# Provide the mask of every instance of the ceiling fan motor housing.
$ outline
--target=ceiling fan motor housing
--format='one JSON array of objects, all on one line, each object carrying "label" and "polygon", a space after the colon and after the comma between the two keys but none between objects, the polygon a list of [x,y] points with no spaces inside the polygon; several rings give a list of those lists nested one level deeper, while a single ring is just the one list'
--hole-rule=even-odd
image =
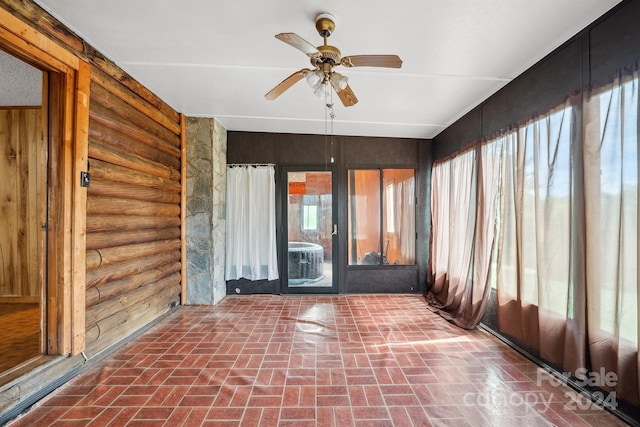
[{"label": "ceiling fan motor housing", "polygon": [[329,37],[335,29],[336,21],[335,16],[329,13],[321,13],[316,16],[315,26],[318,32],[321,37]]},{"label": "ceiling fan motor housing", "polygon": [[341,58],[341,52],[336,47],[328,45],[323,45],[316,47],[321,54],[321,58],[312,58],[311,61],[312,65],[317,66],[323,63],[328,63],[332,66],[340,64]]}]

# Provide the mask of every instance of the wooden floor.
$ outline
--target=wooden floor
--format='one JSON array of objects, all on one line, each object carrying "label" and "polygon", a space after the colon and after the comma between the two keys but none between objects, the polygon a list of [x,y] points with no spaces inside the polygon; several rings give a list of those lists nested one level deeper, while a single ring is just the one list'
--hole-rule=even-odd
[{"label": "wooden floor", "polygon": [[40,312],[38,303],[0,303],[0,373],[7,371],[40,354]]}]

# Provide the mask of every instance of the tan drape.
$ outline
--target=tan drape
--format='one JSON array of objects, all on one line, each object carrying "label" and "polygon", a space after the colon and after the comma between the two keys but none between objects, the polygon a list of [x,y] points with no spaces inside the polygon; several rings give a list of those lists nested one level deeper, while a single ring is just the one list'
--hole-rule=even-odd
[{"label": "tan drape", "polygon": [[617,375],[617,381],[613,388],[618,396],[634,404],[640,404],[639,383],[640,383],[638,350],[639,332],[638,308],[640,304],[638,273],[638,162],[638,118],[640,106],[638,99],[638,72],[636,67],[631,73],[620,73],[613,83],[593,90],[587,95],[585,106],[585,134],[584,157],[586,213],[587,255],[588,343],[592,369],[602,368]]},{"label": "tan drape", "polygon": [[572,371],[585,366],[584,339],[584,311],[576,310],[576,300],[582,294],[575,289],[579,285],[574,279],[575,268],[583,270],[584,264],[577,255],[574,239],[582,210],[573,190],[575,184],[573,162],[577,139],[573,117],[574,109],[569,101],[541,117],[536,117],[504,137],[501,216],[498,257],[497,312],[500,331],[536,352],[545,360]]},{"label": "tan drape", "polygon": [[415,262],[415,181],[412,172],[410,177],[396,184],[395,198],[394,202],[396,215],[395,220],[395,227],[399,240],[399,249],[401,264],[411,264]]},{"label": "tan drape", "polygon": [[495,207],[498,192],[499,162],[494,161],[500,157],[499,148],[495,146],[482,146],[434,166],[432,174],[432,229],[430,279],[432,286],[427,296],[430,308],[454,323],[464,328],[473,328],[480,322],[490,295],[490,268],[495,232]]},{"label": "tan drape", "polygon": [[590,385],[612,391],[605,403],[614,404],[618,397],[634,405],[640,404],[639,311],[640,306],[638,201],[640,112],[638,64],[624,70],[612,81],[567,98],[564,103],[517,126],[494,139],[435,165],[432,174],[432,234],[430,268],[431,291],[427,296],[431,308],[460,326],[473,328],[482,315],[487,299],[492,270],[496,271],[497,314],[499,331],[541,358],[580,380],[587,373],[595,373]]}]

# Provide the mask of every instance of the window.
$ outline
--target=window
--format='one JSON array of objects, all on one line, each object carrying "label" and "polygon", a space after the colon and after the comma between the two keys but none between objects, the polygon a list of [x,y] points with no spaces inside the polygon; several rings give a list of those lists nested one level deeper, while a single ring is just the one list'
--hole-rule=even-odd
[{"label": "window", "polygon": [[304,195],[303,198],[303,203],[301,212],[302,214],[302,218],[301,222],[302,226],[302,230],[318,230],[318,195]]},{"label": "window", "polygon": [[415,171],[411,169],[369,169],[367,170],[349,170],[349,193],[348,212],[349,218],[349,265],[415,265]]}]

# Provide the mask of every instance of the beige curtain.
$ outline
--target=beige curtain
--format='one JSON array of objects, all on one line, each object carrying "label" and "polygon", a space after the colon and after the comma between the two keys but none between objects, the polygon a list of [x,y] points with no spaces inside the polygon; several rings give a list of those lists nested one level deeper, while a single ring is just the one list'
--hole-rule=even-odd
[{"label": "beige curtain", "polygon": [[519,125],[493,140],[434,166],[432,177],[432,234],[430,268],[431,290],[427,297],[431,307],[445,317],[464,327],[473,327],[482,315],[494,269],[496,273],[497,314],[499,331],[545,361],[578,378],[586,373],[596,373],[590,384],[613,392],[605,403],[615,405],[617,397],[635,405],[640,404],[639,313],[640,306],[638,201],[640,112],[638,64],[621,71],[613,81],[568,98],[564,103]]},{"label": "beige curtain", "polygon": [[617,374],[617,380],[607,388],[614,389],[619,397],[633,404],[640,404],[638,384],[640,383],[638,349],[639,336],[638,313],[639,299],[638,264],[639,260],[638,245],[638,118],[640,106],[638,99],[638,72],[636,67],[629,72],[621,72],[613,83],[593,90],[587,96],[585,107],[585,135],[584,156],[587,250],[588,343],[592,369],[602,369]]},{"label": "beige curtain", "polygon": [[415,263],[415,181],[412,177],[404,180],[397,185],[396,198],[395,202],[396,206],[396,230],[399,230],[399,234],[400,242],[399,246],[403,264],[410,264]]},{"label": "beige curtain", "polygon": [[490,269],[495,233],[495,207],[498,191],[500,147],[483,145],[434,166],[432,174],[432,230],[430,276],[431,287],[427,297],[431,309],[459,326],[470,329],[476,327],[484,313],[490,292]]},{"label": "beige curtain", "polygon": [[539,355],[543,359],[571,371],[585,366],[584,337],[584,310],[580,310],[582,295],[573,276],[584,266],[575,244],[576,224],[580,224],[582,208],[574,193],[575,183],[573,162],[577,144],[574,110],[569,99],[565,104],[520,126],[518,130],[504,137],[501,222],[497,266],[498,275],[497,292],[498,305],[497,309],[499,329]]}]

